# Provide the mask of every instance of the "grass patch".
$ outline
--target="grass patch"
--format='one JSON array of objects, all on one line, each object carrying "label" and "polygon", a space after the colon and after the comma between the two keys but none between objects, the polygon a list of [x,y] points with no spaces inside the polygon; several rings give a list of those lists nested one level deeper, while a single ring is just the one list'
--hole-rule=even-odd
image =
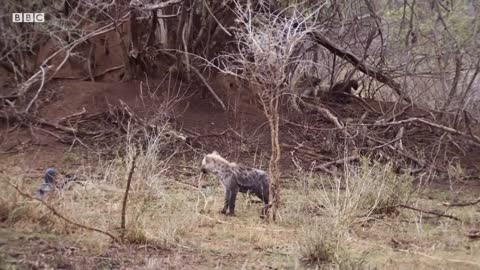
[{"label": "grass patch", "polygon": [[[199,265],[245,268],[254,267],[340,269],[382,269],[402,266],[417,268],[427,268],[440,263],[456,269],[467,269],[480,264],[480,244],[465,237],[465,231],[478,227],[480,218],[477,206],[448,209],[449,213],[462,218],[462,222],[430,216],[402,208],[396,215],[375,210],[391,204],[408,202],[417,206],[437,210],[443,202],[434,197],[413,193],[414,187],[409,177],[391,173],[390,167],[361,162],[359,167],[351,168],[343,178],[336,178],[307,174],[294,179],[282,192],[282,203],[277,224],[259,218],[260,205],[251,203],[247,196],[241,195],[237,197],[237,217],[227,217],[218,213],[223,204],[223,189],[216,183],[203,190],[205,197],[193,187],[179,183],[162,172],[165,166],[154,167],[150,155],[145,150],[139,157],[139,169],[133,180],[135,186],[131,191],[127,211],[126,243],[136,246],[149,246],[164,247],[175,252],[189,252],[203,258]],[[79,169],[79,173],[85,181],[82,185],[73,185],[71,189],[59,193],[49,198],[49,203],[73,220],[115,233],[120,223],[120,214],[128,163],[128,157],[99,162],[96,167],[84,166]],[[103,235],[77,228],[64,222],[52,214],[37,202],[21,197],[1,179],[0,213],[3,218],[2,225],[14,230],[54,235],[75,243],[84,251],[95,256],[103,256],[111,247],[110,239]],[[23,190],[34,191],[39,183],[23,180],[23,176],[12,176],[7,179],[20,185]],[[144,264],[153,264],[160,258],[153,258]]]}]

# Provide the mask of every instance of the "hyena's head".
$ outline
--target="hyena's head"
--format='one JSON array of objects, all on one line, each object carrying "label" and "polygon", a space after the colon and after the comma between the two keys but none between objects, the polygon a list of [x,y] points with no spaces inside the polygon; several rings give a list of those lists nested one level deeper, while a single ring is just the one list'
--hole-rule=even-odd
[{"label": "hyena's head", "polygon": [[44,182],[47,183],[54,183],[57,175],[57,170],[55,168],[51,167],[46,170],[44,177]]},{"label": "hyena's head", "polygon": [[230,167],[235,166],[237,165],[226,160],[226,159],[219,155],[220,154],[216,151],[211,152],[213,153],[207,154],[205,155],[201,163],[201,172],[206,174],[207,173],[211,173],[216,172],[227,169]]}]

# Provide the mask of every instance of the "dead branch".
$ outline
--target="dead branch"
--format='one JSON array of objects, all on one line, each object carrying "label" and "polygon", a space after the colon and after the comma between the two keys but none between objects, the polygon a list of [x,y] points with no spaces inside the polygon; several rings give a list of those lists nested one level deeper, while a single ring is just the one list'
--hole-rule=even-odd
[{"label": "dead branch", "polygon": [[123,239],[125,234],[126,216],[126,210],[128,198],[128,196],[131,184],[132,177],[135,169],[135,165],[137,158],[140,154],[140,150],[138,148],[135,155],[133,158],[129,173],[128,175],[126,188],[122,204],[121,219],[121,225],[120,227],[122,235],[122,239]]},{"label": "dead branch", "polygon": [[31,123],[49,127],[69,133],[74,134],[94,135],[98,135],[102,133],[101,132],[95,131],[79,130],[71,127],[67,127],[59,124],[48,122],[47,120],[40,118],[31,117],[26,115],[15,113],[8,114],[4,113],[6,114],[0,115],[0,119],[3,119],[7,121],[17,121],[23,124],[24,125],[26,125],[26,123]]},{"label": "dead branch", "polygon": [[[96,78],[104,75],[110,72],[120,69],[124,67],[123,63],[122,65],[117,66],[109,68],[101,72],[98,72],[100,73],[94,75],[94,78]],[[88,78],[89,77],[86,77],[84,78],[81,79],[84,80]]]},{"label": "dead branch", "polygon": [[321,170],[334,174],[329,170],[327,168],[332,165],[338,165],[347,163],[353,161],[357,160],[360,158],[357,156],[351,156],[349,157],[343,158],[338,160],[327,162],[323,164],[316,166],[312,169],[317,170]]},{"label": "dead branch", "polygon": [[305,107],[310,110],[315,111],[322,114],[323,115],[333,123],[337,128],[342,129],[344,128],[344,126],[337,117],[335,117],[328,109],[306,102],[305,102],[302,104],[306,106]]},{"label": "dead branch", "polygon": [[143,10],[151,11],[152,10],[162,9],[172,5],[175,4],[177,4],[182,2],[185,0],[171,0],[156,4],[144,4],[140,6],[139,7]]},{"label": "dead branch", "polygon": [[470,230],[470,231],[466,233],[466,236],[471,239],[480,239],[480,231],[478,230]]},{"label": "dead branch", "polygon": [[74,134],[96,135],[100,134],[100,132],[95,132],[83,130],[79,130],[74,128],[68,127],[61,125],[53,123],[51,123],[43,119],[39,118],[31,119],[34,121],[33,122],[46,126],[47,126],[63,131]]},{"label": "dead branch", "polygon": [[427,210],[421,209],[406,205],[400,204],[401,205],[396,205],[393,207],[398,207],[408,209],[419,212],[433,215],[441,217],[443,217],[451,219],[458,221],[462,221],[459,218],[452,215],[445,214],[443,213],[439,213],[438,211],[432,210]]},{"label": "dead branch", "polygon": [[190,66],[191,70],[197,75],[207,88],[214,97],[216,101],[220,104],[223,110],[225,111],[227,110],[226,107],[223,102],[218,96],[210,85],[205,78],[197,68],[193,66]]},{"label": "dead branch", "polygon": [[[111,67],[92,76],[95,78],[97,78],[106,74],[113,71],[120,69],[124,67],[123,63],[122,65]],[[80,80],[82,81],[87,80],[91,77],[89,76],[85,76],[83,77],[54,77],[57,79],[75,80]]]},{"label": "dead branch", "polygon": [[[393,115],[385,120],[385,122],[390,122],[401,116],[407,112],[411,107],[412,109],[412,105],[411,104],[406,106],[397,113],[393,113]],[[396,107],[392,108],[393,109]]]},{"label": "dead branch", "polygon": [[226,134],[231,132],[232,133],[239,137],[241,139],[243,139],[241,135],[237,132],[231,128],[229,128],[224,131],[219,133],[217,133],[201,134],[194,137],[194,138],[207,137],[215,137],[222,136]]},{"label": "dead branch", "polygon": [[316,149],[306,146],[303,142],[301,143],[296,142],[297,146],[290,145],[283,143],[280,144],[281,148],[292,149],[301,153],[302,155],[310,158],[317,161],[321,158],[324,159],[330,159],[329,157],[325,156],[320,153],[316,151]]},{"label": "dead branch", "polygon": [[381,113],[376,110],[369,104],[366,101],[359,97],[355,95],[347,93],[342,93],[343,95],[348,96],[353,98],[359,102],[361,106],[365,108],[365,107],[372,112],[376,114],[381,115]]},{"label": "dead branch", "polygon": [[[223,102],[218,96],[210,85],[205,78],[197,68],[193,66],[190,66],[191,70],[195,73],[207,88],[211,94],[212,94],[215,99],[220,105],[225,112],[227,110],[226,107]],[[161,51],[161,52],[168,56],[169,56],[176,61],[177,59],[178,58],[174,55],[164,50]]]},{"label": "dead branch", "polygon": [[12,99],[13,101],[13,99],[17,99],[20,97],[17,95],[10,95],[6,96],[0,96],[0,100],[8,100]]},{"label": "dead branch", "polygon": [[383,145],[381,146],[385,146],[396,152],[405,157],[413,161],[419,165],[423,167],[427,164],[426,163],[413,156],[413,155],[409,153],[391,145],[389,143],[379,139],[374,138],[370,136],[367,136],[367,138],[375,142],[380,143]]},{"label": "dead branch", "polygon": [[26,114],[30,108],[38,97],[40,93],[43,88],[46,78],[46,71],[44,66],[41,66],[41,75],[42,73],[41,79],[41,83],[38,90],[37,91],[34,97],[30,102],[26,108],[25,111]]},{"label": "dead branch", "polygon": [[206,8],[212,17],[217,23],[220,27],[228,36],[232,36],[232,35],[222,24],[216,17],[215,15],[209,7],[207,1],[203,1],[204,4]]},{"label": "dead branch", "polygon": [[444,203],[443,205],[450,207],[459,207],[472,206],[477,204],[480,203],[480,198],[477,198],[479,199],[469,202],[452,203]]},{"label": "dead branch", "polygon": [[400,125],[413,122],[417,122],[422,123],[435,128],[438,129],[457,135],[471,139],[476,142],[480,144],[480,137],[476,136],[472,134],[470,135],[455,129],[442,125],[430,122],[426,120],[419,118],[410,118],[408,119],[391,122],[383,123],[379,122],[372,124],[359,124],[357,125],[368,126],[383,126]]},{"label": "dead branch", "polygon": [[[113,22],[98,29],[84,36],[61,48],[52,54],[47,58],[43,62],[40,66],[51,68],[52,67],[47,65],[50,60],[51,60],[60,53],[66,50],[71,50],[80,44],[93,37],[104,34],[116,29],[117,27],[126,22],[128,17],[131,13],[126,13],[123,17],[119,19],[120,23]],[[20,85],[16,92],[21,95],[25,94],[29,89],[32,84],[38,81],[38,76],[43,72],[40,70],[31,77],[25,82]],[[59,69],[51,75],[52,76],[57,73]]]},{"label": "dead branch", "polygon": [[329,39],[318,32],[312,32],[310,33],[316,43],[324,47],[336,55],[349,62],[359,70],[365,74],[387,85],[395,91],[397,95],[401,97],[410,104],[413,101],[407,96],[403,92],[399,83],[395,82],[395,80],[382,72],[374,68],[369,66],[362,61],[359,57],[336,46],[333,41],[329,40]]},{"label": "dead branch", "polygon": [[63,66],[66,62],[70,56],[71,50],[72,50],[79,44],[75,44],[77,45],[73,45],[70,49],[68,49],[63,60],[57,66],[51,75],[46,78],[47,76],[45,68],[47,66],[42,65],[40,67],[42,74],[41,80],[41,84],[35,95],[30,102],[26,108],[24,112],[25,113],[27,113],[30,108],[38,97],[39,97],[40,93],[41,92],[46,81],[48,82],[50,80],[54,77]]},{"label": "dead branch", "polygon": [[[94,60],[95,53],[94,55],[95,48],[95,44],[92,42],[90,42],[90,46],[87,58],[87,66],[89,77],[92,82],[95,82],[95,78],[94,78],[92,69],[92,65],[95,65],[95,58]],[[93,62],[92,64],[92,60],[93,58]]]},{"label": "dead branch", "polygon": [[72,114],[61,118],[58,122],[60,123],[70,118],[82,115],[86,113],[86,110],[84,106],[82,109],[82,111],[75,113]]},{"label": "dead branch", "polygon": [[80,228],[100,233],[106,235],[116,242],[120,244],[120,240],[114,235],[113,234],[103,230],[75,222],[61,214],[61,213],[52,206],[48,204],[43,200],[34,197],[21,190],[18,186],[14,184],[7,180],[7,183],[13,187],[18,193],[27,198],[41,202],[44,206],[52,212],[52,213],[68,223],[69,223]]}]

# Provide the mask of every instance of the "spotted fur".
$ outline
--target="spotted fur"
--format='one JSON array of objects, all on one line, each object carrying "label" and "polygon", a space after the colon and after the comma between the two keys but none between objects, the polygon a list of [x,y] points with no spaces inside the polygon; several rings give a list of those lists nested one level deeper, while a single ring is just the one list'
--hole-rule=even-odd
[{"label": "spotted fur", "polygon": [[225,189],[225,201],[224,206],[221,212],[228,215],[234,215],[235,203],[238,192],[247,193],[252,193],[262,200],[264,204],[262,211],[262,216],[265,215],[268,209],[269,199],[269,178],[266,172],[258,169],[242,166],[232,162],[230,162],[221,156],[215,150],[211,153],[204,156],[201,165],[201,169],[202,173],[210,173],[217,176]]}]

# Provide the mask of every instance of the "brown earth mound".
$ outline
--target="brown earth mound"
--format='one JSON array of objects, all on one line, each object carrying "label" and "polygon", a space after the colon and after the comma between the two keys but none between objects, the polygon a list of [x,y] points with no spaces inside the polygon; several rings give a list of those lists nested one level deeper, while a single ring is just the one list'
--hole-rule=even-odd
[{"label": "brown earth mound", "polygon": [[[270,143],[269,128],[261,109],[241,84],[223,76],[217,77],[210,81],[222,99],[226,101],[229,110],[224,112],[210,95],[201,95],[202,86],[183,85],[175,81],[179,86],[174,94],[167,91],[168,85],[163,80],[151,80],[150,87],[139,81],[120,83],[93,82],[62,80],[49,84],[50,95],[39,111],[39,117],[49,123],[82,129],[86,123],[97,121],[116,108],[127,107],[130,113],[141,119],[147,119],[164,108],[165,100],[173,100],[169,116],[176,130],[188,138],[187,145],[203,152],[217,150],[229,158],[251,164],[252,159],[266,161],[269,155]],[[394,161],[399,170],[432,171],[447,173],[448,168],[458,163],[466,170],[466,175],[470,177],[480,170],[480,147],[463,136],[456,135],[418,122],[408,122],[404,124],[379,126],[373,125],[381,119],[392,122],[415,118],[420,118],[435,122],[430,113],[408,106],[371,100],[355,101],[348,105],[315,101],[311,104],[320,105],[328,109],[345,124],[347,133],[338,129],[324,115],[313,111],[302,114],[286,108],[282,113],[281,140],[283,150],[282,163],[284,168],[299,167],[333,173],[332,169],[341,165],[346,157],[354,161],[360,156],[368,156],[383,162]],[[29,150],[35,158],[36,167],[42,168],[58,162],[53,155],[45,160],[39,159],[38,151],[61,152],[69,148],[75,140],[71,137],[66,141],[63,131],[51,126],[43,126],[42,132],[34,131],[34,140],[28,138],[33,135],[26,131],[16,131],[15,136],[4,136],[0,149],[5,153]],[[99,140],[98,134],[82,134]],[[29,147],[29,141],[35,141],[35,145]],[[10,159],[4,156],[3,161]]]}]

